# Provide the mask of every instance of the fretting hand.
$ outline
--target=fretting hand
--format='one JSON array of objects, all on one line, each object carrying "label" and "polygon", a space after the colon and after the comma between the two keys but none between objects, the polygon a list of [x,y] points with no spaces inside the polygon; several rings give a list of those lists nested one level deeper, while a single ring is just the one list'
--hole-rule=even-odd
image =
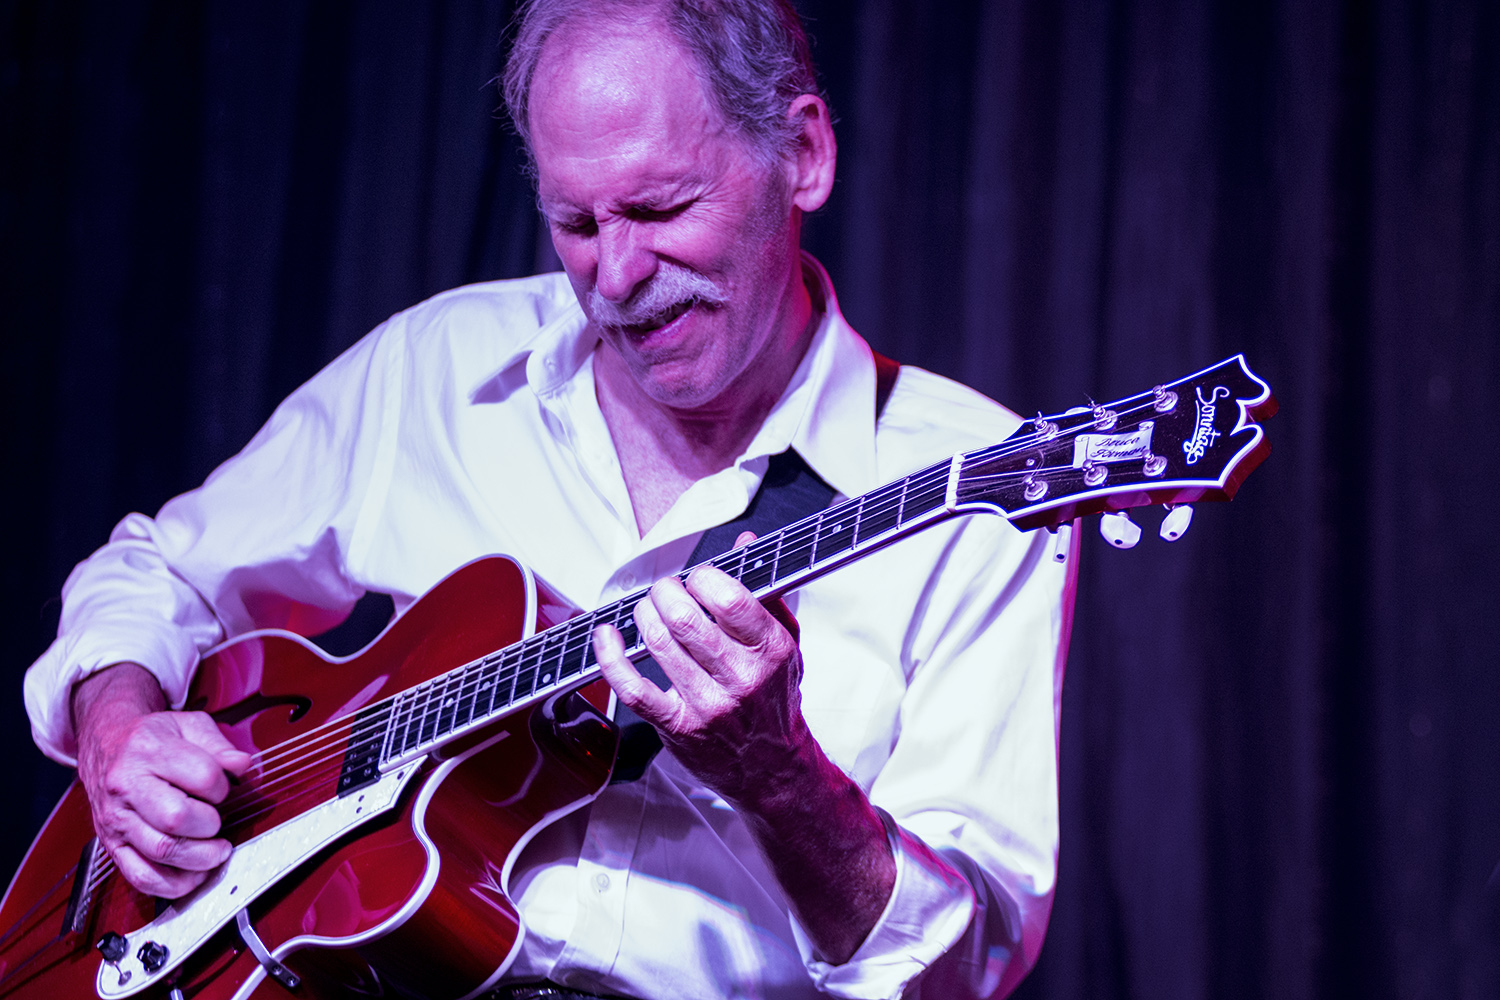
[{"label": "fretting hand", "polygon": [[[823,958],[836,964],[848,960],[875,924],[895,883],[895,865],[883,823],[858,786],[828,759],[807,726],[801,711],[800,686],[802,671],[797,624],[779,599],[764,606],[741,584],[712,566],[696,568],[684,584],[674,577],[656,583],[636,608],[636,623],[646,646],[673,684],[666,692],[641,675],[628,660],[619,630],[603,625],[594,632],[594,649],[604,675],[622,702],[655,727],[680,763],[737,808],[770,863],[780,885]],[[743,545],[755,537],[745,532],[736,544]]]}]

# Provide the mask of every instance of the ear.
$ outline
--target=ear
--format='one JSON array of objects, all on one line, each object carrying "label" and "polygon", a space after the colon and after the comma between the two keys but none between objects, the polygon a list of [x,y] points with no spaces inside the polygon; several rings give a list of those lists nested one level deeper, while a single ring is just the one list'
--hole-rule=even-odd
[{"label": "ear", "polygon": [[793,204],[804,212],[811,212],[822,206],[831,194],[836,166],[836,144],[828,109],[824,101],[815,95],[803,94],[793,100],[787,117],[801,121],[800,135],[790,165]]}]

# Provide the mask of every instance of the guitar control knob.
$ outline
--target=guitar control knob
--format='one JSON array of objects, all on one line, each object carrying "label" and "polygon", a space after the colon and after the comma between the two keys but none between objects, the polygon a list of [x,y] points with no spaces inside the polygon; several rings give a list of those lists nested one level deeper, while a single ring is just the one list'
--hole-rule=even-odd
[{"label": "guitar control knob", "polygon": [[126,955],[128,944],[127,939],[122,935],[113,931],[108,931],[101,937],[95,946],[106,962],[113,964],[117,962]]},{"label": "guitar control knob", "polygon": [[170,954],[169,949],[165,946],[153,941],[146,941],[137,952],[137,957],[147,973],[154,973],[160,970],[166,963]]},{"label": "guitar control knob", "polygon": [[1140,540],[1142,533],[1140,528],[1131,520],[1126,512],[1106,512],[1102,515],[1100,523],[1100,534],[1112,545],[1121,549],[1133,548]]},{"label": "guitar control knob", "polygon": [[1169,512],[1162,522],[1160,528],[1160,536],[1167,541],[1176,541],[1185,534],[1192,520],[1193,508],[1189,505],[1168,506]]}]

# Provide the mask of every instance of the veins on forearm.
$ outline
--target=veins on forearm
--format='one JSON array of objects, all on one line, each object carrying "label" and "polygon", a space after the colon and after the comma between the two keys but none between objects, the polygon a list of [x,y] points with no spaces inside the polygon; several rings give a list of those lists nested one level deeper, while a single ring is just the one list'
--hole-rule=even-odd
[{"label": "veins on forearm", "polygon": [[867,938],[884,909],[894,886],[896,869],[883,822],[858,786],[831,762],[814,741],[797,778],[780,777],[769,794],[759,796],[752,802],[736,802],[787,898],[822,958],[835,965],[847,961]]}]

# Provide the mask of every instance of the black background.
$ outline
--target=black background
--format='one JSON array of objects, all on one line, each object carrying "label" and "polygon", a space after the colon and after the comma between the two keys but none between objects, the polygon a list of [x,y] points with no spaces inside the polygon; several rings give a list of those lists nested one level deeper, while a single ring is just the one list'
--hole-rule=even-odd
[{"label": "black background", "polygon": [[[1024,998],[1500,997],[1500,533],[1494,513],[1500,330],[1500,5],[1472,0],[1246,3],[1198,0],[806,3],[818,58],[839,117],[840,178],[830,206],[809,222],[806,244],[829,266],[848,317],[881,352],[961,379],[1026,413],[1128,394],[1242,350],[1280,398],[1272,456],[1230,506],[1203,506],[1187,538],[1169,546],[1153,533],[1131,552],[1108,551],[1090,527],[1063,706],[1061,874],[1050,933]],[[4,324],[4,674],[12,691],[54,633],[63,578],[129,510],[151,512],[239,448],[284,394],[385,316],[448,286],[551,266],[493,89],[506,3],[326,0],[273,3],[4,0],[0,5],[0,319]],[[0,869],[11,870],[68,778],[32,748],[18,693],[3,700],[6,806],[0,816]]]}]

